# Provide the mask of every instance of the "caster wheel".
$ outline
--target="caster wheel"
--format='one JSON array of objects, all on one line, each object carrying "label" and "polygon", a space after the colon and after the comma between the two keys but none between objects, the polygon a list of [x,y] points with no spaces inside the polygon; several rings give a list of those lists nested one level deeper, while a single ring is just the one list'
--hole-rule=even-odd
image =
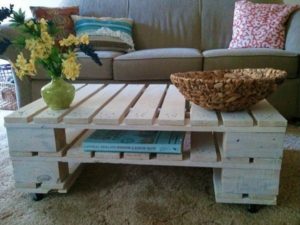
[{"label": "caster wheel", "polygon": [[35,193],[31,193],[33,194],[30,194],[33,201],[38,201],[42,200],[45,196],[45,194]]},{"label": "caster wheel", "polygon": [[247,211],[251,213],[257,213],[259,210],[259,206],[257,205],[252,204],[248,205]]}]

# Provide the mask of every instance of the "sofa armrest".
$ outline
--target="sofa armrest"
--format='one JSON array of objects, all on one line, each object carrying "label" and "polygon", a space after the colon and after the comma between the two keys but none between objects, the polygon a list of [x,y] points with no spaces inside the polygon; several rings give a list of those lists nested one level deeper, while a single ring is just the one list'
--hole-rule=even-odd
[{"label": "sofa armrest", "polygon": [[292,14],[292,15],[288,22],[287,27],[286,41],[285,45],[285,49],[291,52],[294,52],[300,54],[300,10],[299,10]]},{"label": "sofa armrest", "polygon": [[[18,35],[18,30],[12,27],[7,23],[5,24],[1,24],[0,27],[0,38],[6,38],[10,40],[14,40]],[[0,55],[0,58],[5,59],[11,61],[15,61],[17,56],[19,52],[15,46],[10,45],[3,54]]]}]

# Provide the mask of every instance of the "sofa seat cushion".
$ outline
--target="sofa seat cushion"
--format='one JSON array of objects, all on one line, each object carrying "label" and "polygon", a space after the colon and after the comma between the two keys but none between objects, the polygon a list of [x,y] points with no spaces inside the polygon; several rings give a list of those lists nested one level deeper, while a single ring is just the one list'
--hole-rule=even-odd
[{"label": "sofa seat cushion", "polygon": [[77,53],[78,55],[78,60],[81,65],[81,71],[78,80],[92,80],[99,79],[97,80],[104,79],[112,79],[113,77],[113,59],[118,56],[122,55],[124,53],[119,52],[109,51],[98,51],[95,53],[97,53],[99,57],[102,64],[102,66],[100,66],[93,61],[90,57],[81,52]]},{"label": "sofa seat cushion", "polygon": [[277,49],[269,49],[265,48],[259,49],[250,48],[248,49],[224,49],[208,50],[203,52],[204,62],[203,69],[206,70],[227,69],[244,68],[264,68],[269,67],[271,68],[285,70],[288,74],[288,78],[293,78],[297,77],[298,69],[298,58],[297,54],[288,51]]},{"label": "sofa seat cushion", "polygon": [[170,75],[171,73],[180,72],[193,71],[202,69],[202,56],[200,52],[196,49],[190,48],[161,48],[155,49],[140,50],[116,57],[114,60],[114,80],[126,80],[130,81],[135,80],[169,80]]}]

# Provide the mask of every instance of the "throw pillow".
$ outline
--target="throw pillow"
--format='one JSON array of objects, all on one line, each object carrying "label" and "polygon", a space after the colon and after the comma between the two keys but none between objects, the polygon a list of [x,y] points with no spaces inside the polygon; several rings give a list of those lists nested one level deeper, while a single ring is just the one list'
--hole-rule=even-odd
[{"label": "throw pillow", "polygon": [[70,33],[74,33],[74,26],[73,21],[70,15],[74,15],[79,14],[79,7],[75,6],[73,7],[54,8],[44,7],[30,7],[31,10],[33,15],[36,19],[40,19],[43,18],[47,20],[52,20],[53,22],[59,30],[58,35],[57,33],[57,38],[60,39],[67,37]]},{"label": "throw pillow", "polygon": [[91,45],[97,50],[120,51],[125,52],[134,51],[134,45],[132,37],[133,20],[128,18],[122,18],[100,17],[88,17],[72,15],[75,26],[76,35],[80,36],[84,34],[88,34],[89,36]]},{"label": "throw pillow", "polygon": [[229,48],[274,48],[283,49],[285,41],[285,25],[291,13],[299,8],[299,7],[295,5],[279,4],[267,4],[253,3],[246,0],[236,1],[235,5],[233,25],[233,32],[232,39],[230,43]]}]

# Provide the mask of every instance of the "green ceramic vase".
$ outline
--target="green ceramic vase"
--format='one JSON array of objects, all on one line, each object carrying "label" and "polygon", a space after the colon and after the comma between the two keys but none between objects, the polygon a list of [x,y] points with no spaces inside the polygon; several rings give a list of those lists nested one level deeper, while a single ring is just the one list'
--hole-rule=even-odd
[{"label": "green ceramic vase", "polygon": [[51,82],[42,87],[41,92],[42,97],[47,105],[47,106],[53,110],[59,110],[69,108],[69,107],[73,100],[75,95],[75,87],[71,84],[65,81],[63,78],[59,77],[60,78],[52,78]]}]

